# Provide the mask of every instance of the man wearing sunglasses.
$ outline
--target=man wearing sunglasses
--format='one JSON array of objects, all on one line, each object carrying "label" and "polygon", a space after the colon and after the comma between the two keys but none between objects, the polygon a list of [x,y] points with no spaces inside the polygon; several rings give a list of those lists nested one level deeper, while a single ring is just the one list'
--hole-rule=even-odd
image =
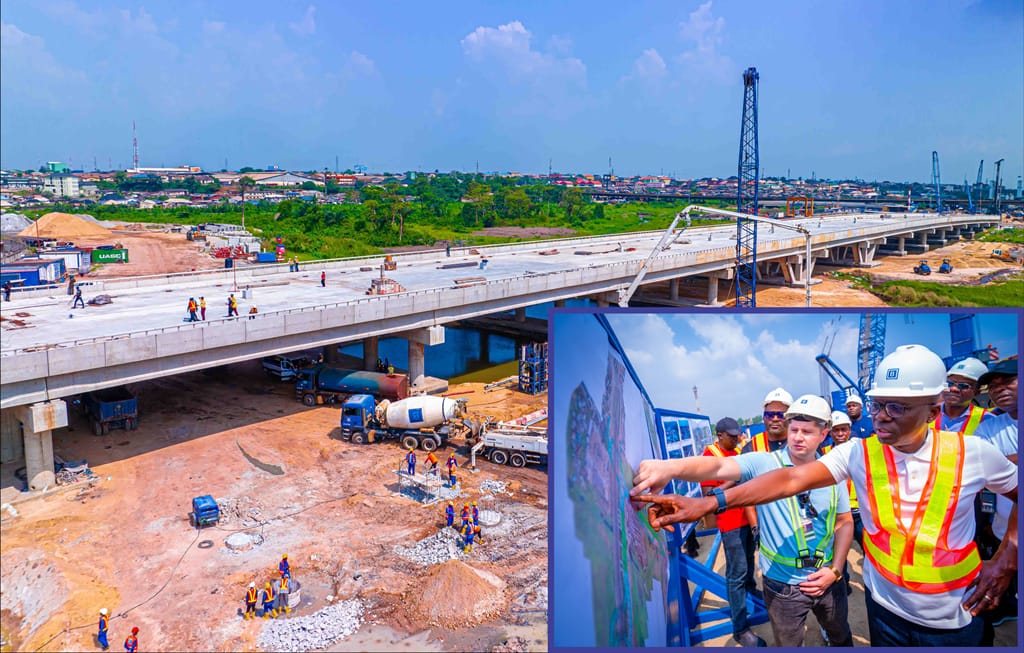
[{"label": "man wearing sunglasses", "polygon": [[976,358],[970,357],[954,364],[947,373],[947,387],[942,394],[942,411],[940,417],[940,430],[951,431],[967,435],[973,435],[981,423],[992,416],[989,412],[974,403],[979,387],[978,379],[988,371],[986,365]]},{"label": "man wearing sunglasses", "polygon": [[755,436],[742,448],[741,453],[775,451],[785,446],[787,441],[787,432],[785,416],[785,412],[793,402],[792,395],[780,387],[768,392],[763,403],[763,416],[765,431]]},{"label": "man wearing sunglasses", "polygon": [[[757,506],[758,521],[761,525],[759,550],[765,600],[776,646],[803,646],[808,613],[813,613],[824,630],[831,646],[853,646],[852,636],[848,623],[848,599],[841,572],[852,541],[853,524],[845,485],[833,485],[801,492],[795,496]],[[746,482],[780,468],[802,467],[815,462],[818,448],[827,435],[831,420],[831,410],[824,398],[805,394],[794,402],[783,415],[788,422],[786,446],[775,452],[753,452],[733,457],[706,457],[642,462],[634,482],[637,490],[659,491],[672,477]],[[720,488],[714,488],[711,500],[721,504],[723,495]],[[641,501],[671,497],[647,495]],[[657,482],[649,484],[652,471]]]},{"label": "man wearing sunglasses", "polygon": [[[1017,467],[986,439],[941,431],[928,425],[940,416],[940,396],[946,385],[946,368],[938,356],[919,344],[898,347],[880,362],[869,397],[876,437],[852,440],[835,448],[818,461],[769,472],[727,490],[719,497],[686,498],[673,495],[641,494],[645,491],[658,492],[672,477],[672,470],[644,461],[639,467],[631,497],[635,504],[650,503],[648,517],[652,527],[659,528],[680,522],[691,522],[719,509],[767,503],[852,479],[858,496],[864,529],[865,562],[863,572],[871,646],[979,646],[983,636],[982,611],[994,609],[1017,571]],[[984,487],[1013,502],[1002,544],[991,561],[983,567],[974,540],[973,498]],[[680,480],[701,480],[708,475],[691,468]],[[729,477],[713,470],[713,478]]]}]

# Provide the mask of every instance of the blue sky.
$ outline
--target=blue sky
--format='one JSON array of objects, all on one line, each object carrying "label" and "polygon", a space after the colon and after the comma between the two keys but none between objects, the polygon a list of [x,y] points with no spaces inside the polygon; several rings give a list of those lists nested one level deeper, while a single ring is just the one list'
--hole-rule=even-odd
[{"label": "blue sky", "polygon": [[20,169],[59,159],[84,169],[130,166],[132,120],[136,120],[142,165],[200,165],[210,170],[274,164],[295,170],[366,165],[371,171],[460,170],[546,172],[550,160],[555,171],[606,173],[609,159],[619,175],[671,173],[678,177],[735,175],[738,149],[743,68],[756,65],[761,75],[759,114],[761,163],[765,174],[926,181],[931,177],[931,150],[939,150],[943,181],[962,183],[965,175],[973,181],[981,158],[991,179],[994,159],[1006,158],[1002,173],[1010,186],[1022,172],[1024,135],[1024,10],[1019,0],[847,1],[743,2],[739,1],[366,3],[289,1],[159,2],[59,0],[4,0],[0,17],[0,167]]},{"label": "blue sky", "polygon": [[[770,313],[742,314],[720,313],[644,313],[631,308],[628,312],[612,313],[607,316],[632,365],[656,407],[691,412],[696,411],[692,389],[697,384],[701,412],[716,420],[724,416],[752,417],[760,413],[763,396],[780,385],[796,397],[803,394],[820,394],[819,367],[814,357],[825,351],[825,339],[834,340],[828,355],[851,377],[857,378],[856,354],[860,313]],[[926,345],[941,357],[950,355],[950,333],[948,313],[889,313],[886,328],[886,354],[903,344]],[[1017,315],[1004,313],[977,313],[974,330],[980,348],[992,344],[1002,357],[1018,353]],[[557,375],[557,350],[554,367]]]}]

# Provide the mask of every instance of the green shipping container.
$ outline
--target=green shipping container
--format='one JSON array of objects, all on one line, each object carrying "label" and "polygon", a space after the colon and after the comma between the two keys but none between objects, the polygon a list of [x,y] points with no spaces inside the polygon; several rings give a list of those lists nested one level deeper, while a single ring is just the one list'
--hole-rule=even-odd
[{"label": "green shipping container", "polygon": [[124,249],[104,250],[96,249],[92,251],[92,262],[95,263],[128,262],[128,250]]}]

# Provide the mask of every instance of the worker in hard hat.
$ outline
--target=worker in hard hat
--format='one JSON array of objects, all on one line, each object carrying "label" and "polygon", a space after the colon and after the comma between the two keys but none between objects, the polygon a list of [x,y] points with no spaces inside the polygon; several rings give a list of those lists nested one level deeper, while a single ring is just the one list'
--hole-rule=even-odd
[{"label": "worker in hard hat", "polygon": [[454,523],[454,519],[455,513],[453,502],[449,501],[445,509],[445,513],[446,517],[447,527],[452,527]]},{"label": "worker in hard hat", "polygon": [[446,463],[449,476],[449,487],[454,488],[457,482],[454,470],[458,468],[458,464],[456,459],[454,453],[450,453]]},{"label": "worker in hard hat", "polygon": [[481,525],[477,524],[473,526],[474,542],[479,543],[483,543],[482,536],[482,530]]},{"label": "worker in hard hat", "polygon": [[863,415],[864,403],[860,395],[855,392],[847,398],[845,406],[847,414],[851,421],[851,437],[864,439],[869,437],[873,434],[874,429],[871,417]]},{"label": "worker in hard hat", "polygon": [[262,593],[262,597],[263,619],[274,617],[276,620],[278,613],[274,606],[276,596],[273,588],[270,582],[266,582],[265,587]]},{"label": "worker in hard hat", "polygon": [[472,520],[470,507],[468,503],[465,503],[462,509],[460,514],[461,522],[461,527],[459,528],[463,528]]},{"label": "worker in hard hat", "polygon": [[438,468],[439,460],[433,452],[429,452],[425,460],[426,464],[429,466],[425,474],[438,474]]},{"label": "worker in hard hat", "polygon": [[793,402],[792,394],[779,387],[766,394],[763,403],[763,416],[765,431],[753,437],[742,449],[740,453],[748,453],[753,451],[764,452],[775,451],[785,446],[787,441],[787,432],[785,416],[785,412]]},{"label": "worker in hard hat", "polygon": [[281,577],[277,592],[277,597],[276,608],[279,614],[287,614],[291,612],[289,605],[290,581],[290,575],[285,575]]},{"label": "worker in hard hat", "polygon": [[979,390],[978,380],[988,372],[988,366],[976,358],[969,357],[952,365],[947,373],[947,385],[942,394],[942,410],[939,417],[941,430],[956,432],[966,435],[973,435],[981,423],[994,415],[974,402]]},{"label": "worker in hard hat", "polygon": [[[1015,357],[994,362],[988,366],[988,371],[979,378],[979,385],[987,386],[990,398],[1002,412],[983,422],[975,432],[975,436],[989,441],[1013,463],[1017,464],[1019,447],[1018,368],[1019,360]],[[1017,617],[1017,581],[1015,577],[1002,596],[996,610],[989,613],[982,613],[990,627],[986,629],[986,635],[994,635],[990,628]],[[997,549],[1006,537],[1013,506],[1004,496],[997,496],[989,532]],[[982,645],[992,645],[991,640],[985,640]]]},{"label": "worker in hard hat", "polygon": [[124,648],[127,653],[136,653],[138,646],[138,639],[137,637],[139,630],[138,626],[131,629],[131,634],[127,637],[124,643]]},{"label": "worker in hard hat", "polygon": [[[898,347],[880,362],[869,397],[875,437],[852,440],[813,463],[772,471],[729,489],[716,499],[656,495],[671,479],[700,480],[710,470],[676,466],[688,461],[645,461],[640,464],[633,492],[634,501],[653,503],[648,516],[658,528],[678,522],[692,522],[721,507],[771,502],[852,479],[857,492],[864,529],[864,581],[871,646],[979,646],[984,636],[981,612],[994,609],[1017,572],[1017,467],[986,439],[942,431],[928,424],[939,417],[941,395],[946,387],[946,367],[938,356],[920,344]],[[1006,498],[1011,504],[1005,535],[995,556],[984,567],[973,539],[973,498],[984,487]],[[726,469],[710,472],[719,478],[739,477],[737,459],[725,459]]]},{"label": "worker in hard hat", "polygon": [[473,525],[469,521],[464,521],[461,533],[463,540],[463,549],[464,553],[471,553],[475,534]]},{"label": "worker in hard hat", "polygon": [[97,639],[103,650],[105,651],[109,649],[108,636],[108,610],[105,608],[101,608],[99,612],[100,616],[99,619]]},{"label": "worker in hard hat", "polygon": [[415,450],[411,447],[410,447],[405,457],[405,459],[407,466],[407,474],[410,476],[415,476],[416,458]]},{"label": "worker in hard hat", "polygon": [[[726,586],[734,640],[742,646],[766,646],[765,642],[750,629],[746,605],[748,592],[759,594],[754,578],[754,543],[750,525],[743,507],[725,511],[716,518],[726,562]],[[716,441],[705,448],[703,455],[721,458],[739,455],[738,442],[742,432],[737,421],[729,416],[718,420],[715,426]],[[718,481],[705,481],[700,484],[704,495],[711,495],[716,487],[730,488],[735,483]]]},{"label": "worker in hard hat", "polygon": [[478,525],[479,521],[479,510],[476,501],[473,501],[471,511],[472,517],[472,521],[474,525]]},{"label": "worker in hard hat", "polygon": [[288,558],[288,553],[283,554],[278,566],[279,570],[279,574],[283,577],[286,576],[290,576],[290,564]]},{"label": "worker in hard hat", "polygon": [[250,582],[245,594],[245,611],[243,615],[243,620],[255,619],[256,615],[256,606],[258,598],[258,591],[255,582]]}]

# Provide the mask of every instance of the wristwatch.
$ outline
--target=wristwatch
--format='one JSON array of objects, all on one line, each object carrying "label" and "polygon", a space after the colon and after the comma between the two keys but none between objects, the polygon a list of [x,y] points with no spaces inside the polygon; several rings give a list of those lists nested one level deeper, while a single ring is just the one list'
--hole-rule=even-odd
[{"label": "wristwatch", "polygon": [[727,509],[726,499],[724,495],[724,492],[721,488],[717,487],[712,490],[712,494],[717,500],[718,506],[714,513],[716,515],[720,514]]},{"label": "wristwatch", "polygon": [[843,578],[841,571],[834,566],[829,566],[828,569],[832,571],[834,574],[837,582]]}]

